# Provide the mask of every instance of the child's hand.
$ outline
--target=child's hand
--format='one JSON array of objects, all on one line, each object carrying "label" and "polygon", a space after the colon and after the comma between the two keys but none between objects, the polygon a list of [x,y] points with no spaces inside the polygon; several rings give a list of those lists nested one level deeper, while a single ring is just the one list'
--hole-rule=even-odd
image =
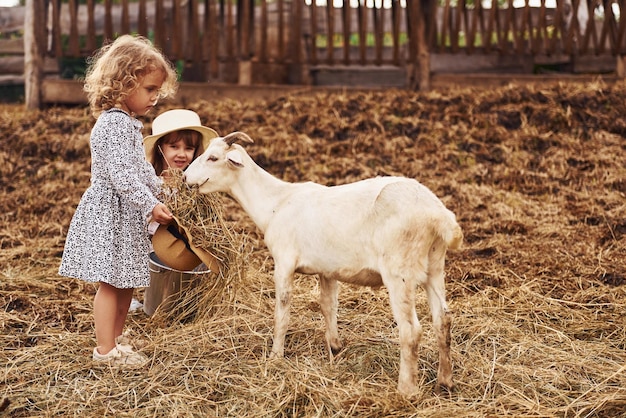
[{"label": "child's hand", "polygon": [[153,208],[152,213],[152,219],[160,224],[165,225],[171,222],[173,218],[172,214],[167,207],[167,206],[162,203],[159,203]]}]

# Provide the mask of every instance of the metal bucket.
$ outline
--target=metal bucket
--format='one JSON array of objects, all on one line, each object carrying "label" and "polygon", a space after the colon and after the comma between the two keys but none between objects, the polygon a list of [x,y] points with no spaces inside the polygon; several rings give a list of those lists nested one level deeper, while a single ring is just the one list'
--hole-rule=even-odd
[{"label": "metal bucket", "polygon": [[205,264],[201,264],[192,271],[181,271],[170,268],[158,258],[154,252],[151,252],[149,256],[150,286],[146,288],[144,294],[143,309],[146,314],[153,315],[157,308],[163,311],[168,312],[173,309],[184,292],[197,284],[199,276],[212,272]]}]

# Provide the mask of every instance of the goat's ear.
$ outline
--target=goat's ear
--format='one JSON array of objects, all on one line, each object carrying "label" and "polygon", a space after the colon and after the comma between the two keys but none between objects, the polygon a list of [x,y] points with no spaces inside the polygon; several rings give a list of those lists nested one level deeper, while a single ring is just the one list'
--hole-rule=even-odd
[{"label": "goat's ear", "polygon": [[226,154],[226,158],[228,162],[229,163],[237,167],[243,167],[243,162],[240,151],[234,150],[230,151]]},{"label": "goat's ear", "polygon": [[245,133],[236,131],[229,134],[224,137],[223,139],[228,145],[232,145],[234,143],[238,141],[241,141],[245,143],[253,143],[254,141],[246,134]]}]

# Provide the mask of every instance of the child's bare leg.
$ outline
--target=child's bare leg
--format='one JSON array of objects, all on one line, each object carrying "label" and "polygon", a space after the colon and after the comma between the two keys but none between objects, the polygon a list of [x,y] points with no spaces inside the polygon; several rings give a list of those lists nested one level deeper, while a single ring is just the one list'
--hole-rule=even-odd
[{"label": "child's bare leg", "polygon": [[106,354],[116,346],[115,342],[118,311],[118,289],[106,283],[100,282],[99,286],[94,299],[94,314],[95,330],[97,345],[97,349],[100,354]]},{"label": "child's bare leg", "polygon": [[127,289],[116,289],[117,297],[117,306],[115,322],[115,337],[122,335],[124,327],[127,317],[134,290],[132,287]]}]

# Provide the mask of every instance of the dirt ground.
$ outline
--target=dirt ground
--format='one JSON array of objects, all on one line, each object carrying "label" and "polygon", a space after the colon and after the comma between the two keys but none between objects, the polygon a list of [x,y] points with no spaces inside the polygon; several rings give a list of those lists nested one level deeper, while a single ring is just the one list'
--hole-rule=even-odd
[{"label": "dirt ground", "polygon": [[[90,363],[95,342],[91,310],[95,286],[56,275],[67,229],[76,205],[89,183],[89,133],[94,121],[85,108],[51,108],[29,113],[20,105],[0,104],[0,347],[0,414],[15,417],[83,416],[384,417],[611,417],[626,416],[626,85],[597,82],[583,84],[515,85],[489,89],[442,89],[424,94],[406,91],[325,93],[286,96],[266,101],[201,101],[190,105],[207,125],[224,134],[237,130],[247,132],[256,142],[245,147],[258,164],[281,179],[335,185],[379,175],[401,175],[414,178],[431,188],[457,216],[465,235],[464,248],[447,254],[447,298],[453,311],[452,354],[456,391],[439,395],[433,393],[437,367],[437,349],[425,296],[420,289],[416,305],[425,332],[420,352],[420,393],[409,399],[396,394],[399,357],[398,337],[384,288],[376,290],[345,285],[340,287],[339,328],[345,347],[331,363],[325,350],[323,322],[317,301],[319,290],[316,278],[298,275],[284,360],[268,360],[273,324],[272,261],[254,225],[233,200],[223,198],[226,221],[236,233],[246,237],[245,273],[193,319],[182,321],[138,311],[129,316],[128,330],[151,362],[142,370],[114,369]],[[144,121],[147,134],[152,117],[169,107],[166,103]]]}]

